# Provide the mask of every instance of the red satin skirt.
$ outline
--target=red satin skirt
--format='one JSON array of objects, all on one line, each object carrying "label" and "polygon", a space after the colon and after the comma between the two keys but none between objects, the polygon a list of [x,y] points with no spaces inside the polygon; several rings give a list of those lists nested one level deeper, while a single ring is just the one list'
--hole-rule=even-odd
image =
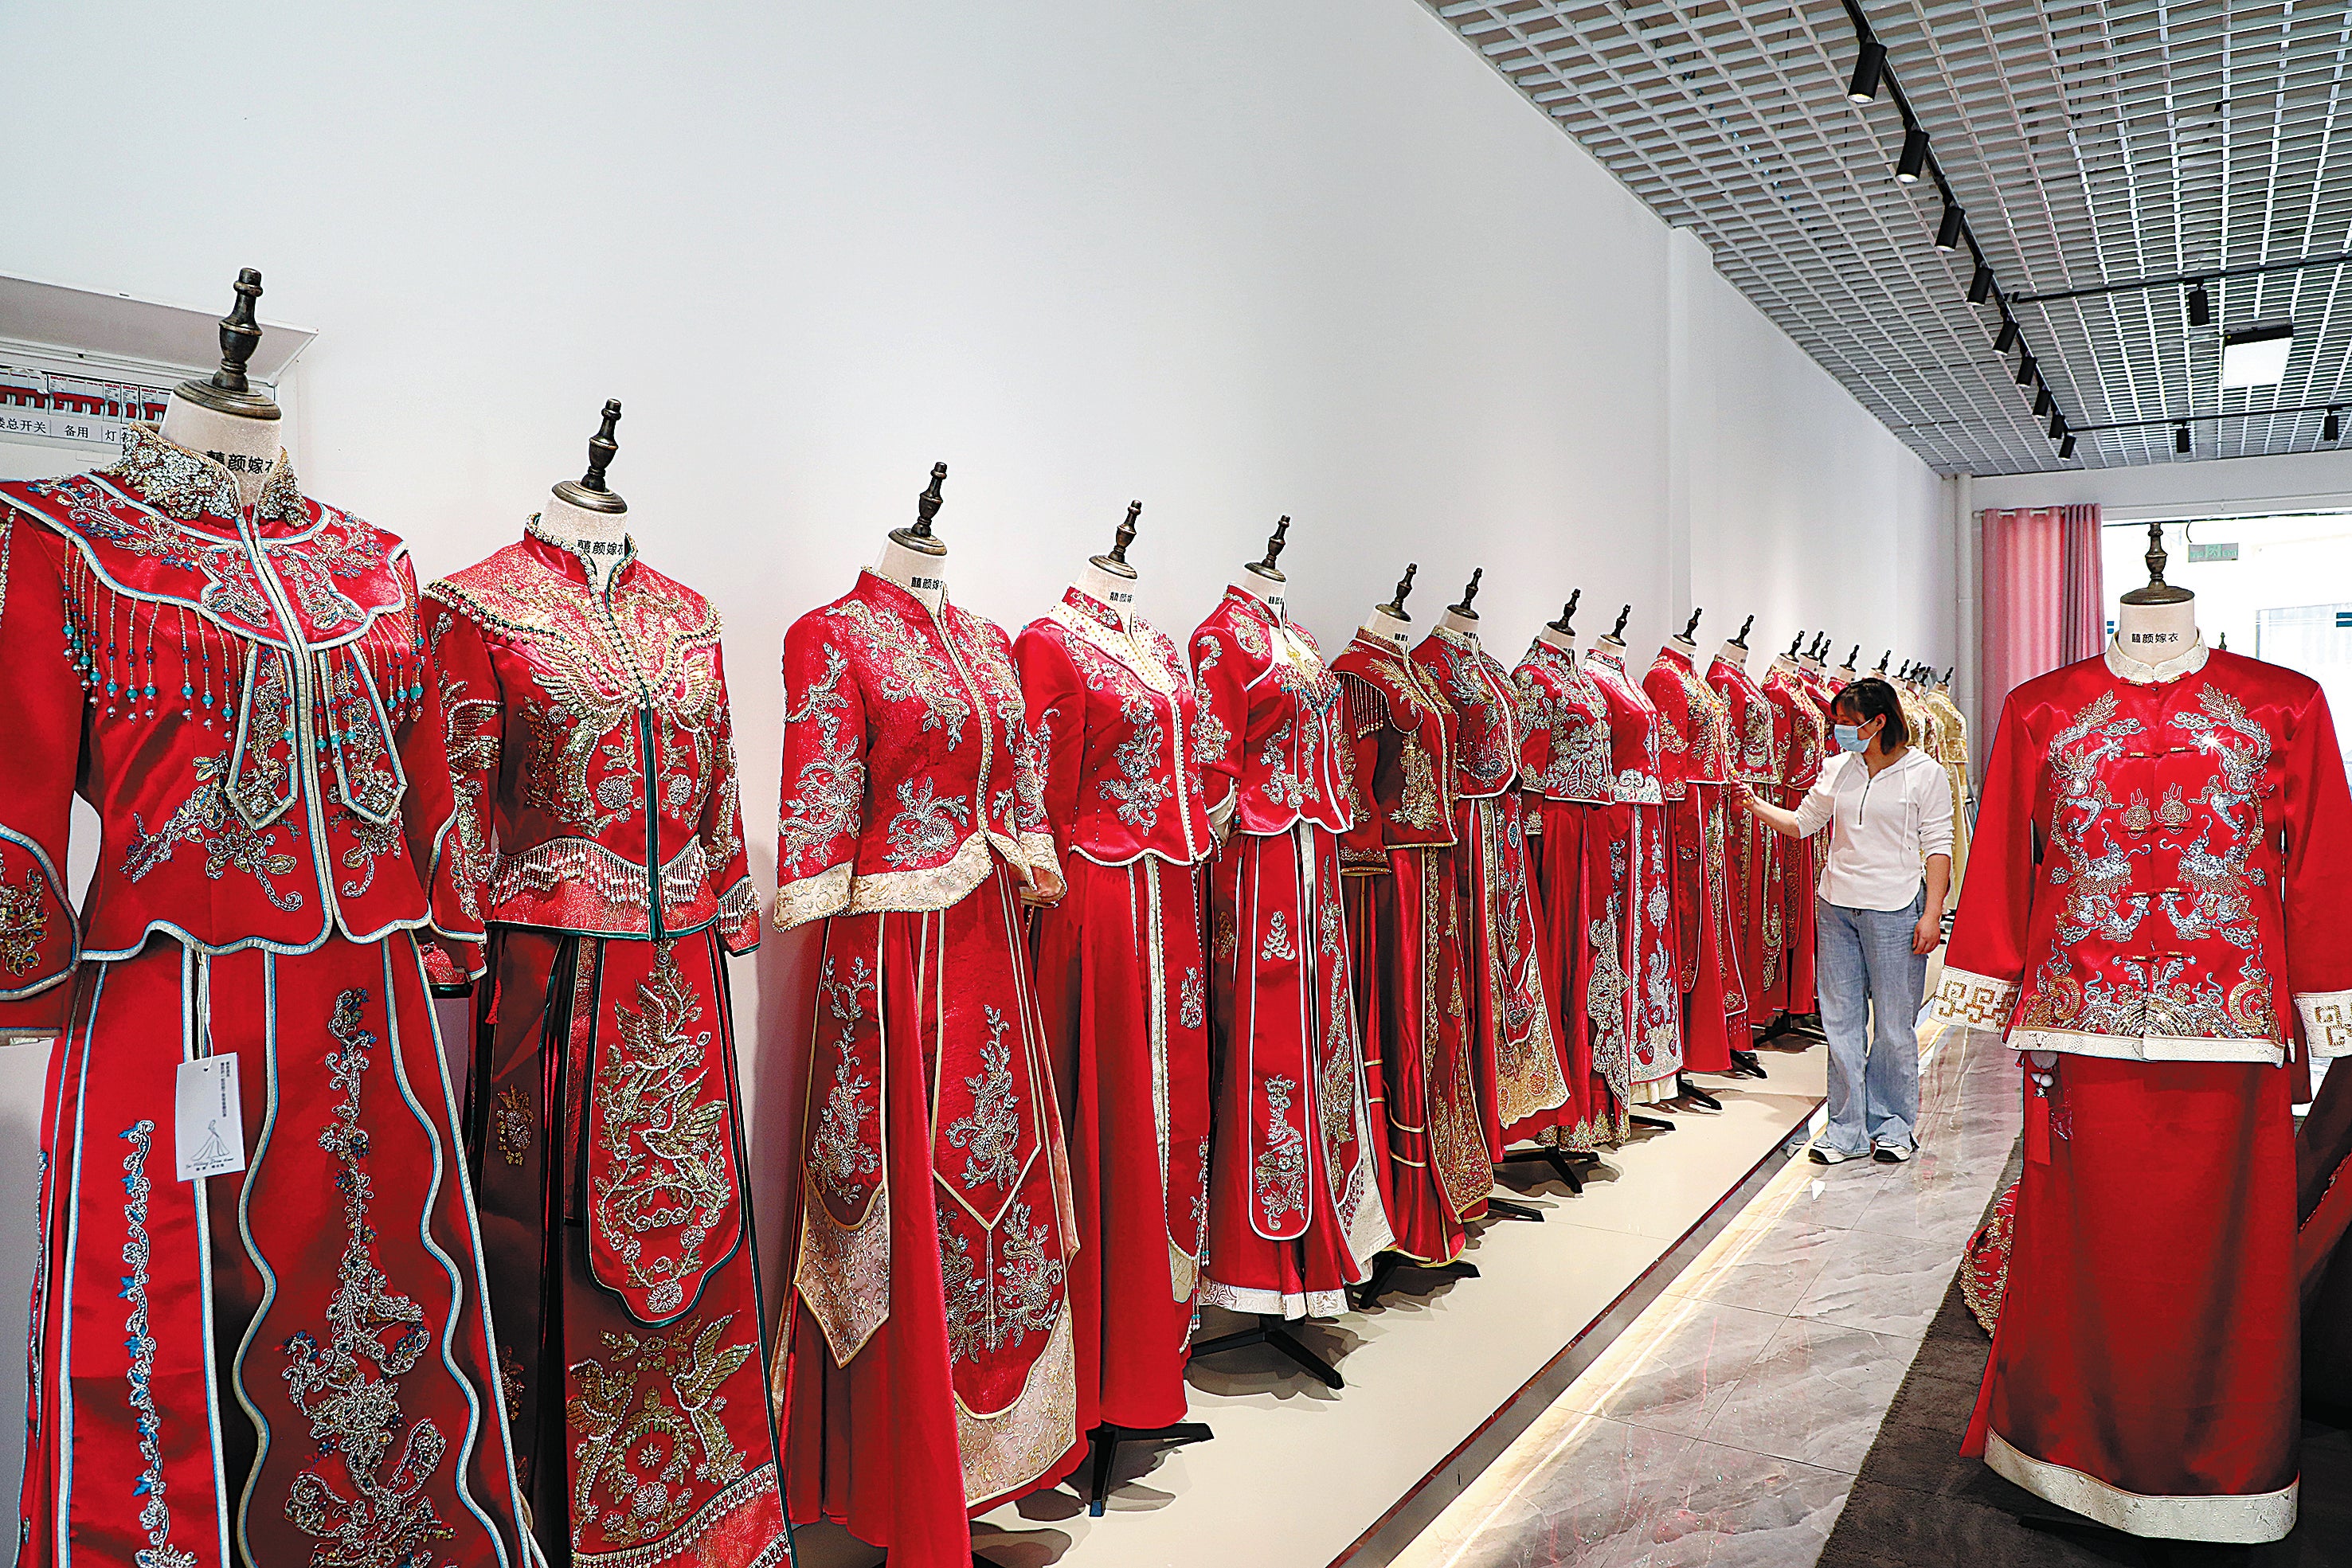
[{"label": "red satin skirt", "polygon": [[[1622,924],[1606,905],[1612,894],[1602,806],[1546,800],[1538,810],[1540,832],[1529,836],[1533,873],[1541,912],[1537,954],[1555,1038],[1561,1043],[1570,1093],[1549,1128],[1538,1134],[1538,1140],[1570,1149],[1591,1150],[1622,1143],[1630,1130],[1626,1095],[1630,1063],[1622,1048],[1622,998],[1596,997],[1594,982],[1603,933]],[[1592,1006],[1617,1008],[1619,1051],[1608,1074],[1595,1056]],[[1622,966],[1612,954],[1607,971],[1622,977]]]},{"label": "red satin skirt", "polygon": [[1539,956],[1542,941],[1528,862],[1524,802],[1515,789],[1503,795],[1459,802],[1456,813],[1457,845],[1454,855],[1465,934],[1463,949],[1468,999],[1468,1034],[1488,1161],[1499,1164],[1506,1145],[1531,1140],[1559,1124],[1570,1096],[1567,1061],[1548,996]]},{"label": "red satin skirt", "polygon": [[[485,1299],[480,1237],[418,946],[405,932],[363,946],[332,935],[306,955],[251,949],[209,956],[157,936],[132,957],[80,967],[68,1029],[52,1049],[42,1130],[41,1254],[34,1279],[20,1564],[231,1568],[236,1564],[407,1563],[511,1568],[529,1557]],[[175,1076],[181,1061],[204,1055],[237,1060],[246,1170],[189,1181],[175,1180]],[[231,1145],[236,1126],[215,1124],[210,1136]]]},{"label": "red satin skirt", "polygon": [[1663,810],[1672,864],[1675,948],[1682,1000],[1683,1069],[1706,1072],[1728,1072],[1733,1045],[1746,1046],[1748,1005],[1740,957],[1741,907],[1731,878],[1724,785],[1693,782],[1681,800],[1668,800]]},{"label": "red satin skirt", "polygon": [[1142,1429],[1180,1423],[1188,1409],[1184,1371],[1207,1221],[1206,1187],[1210,1115],[1203,873],[1149,855],[1125,866],[1102,866],[1074,852],[1064,859],[1069,892],[1060,904],[1035,915],[1034,938],[1039,998],[1068,1137],[1079,1246],[1067,1271],[1076,1342],[1077,1429],[1083,1435],[1103,1423]]},{"label": "red satin skirt", "polygon": [[1993,1349],[1964,1448],[2036,1495],[2120,1530],[2161,1538],[2249,1542],[2282,1538],[2294,1523],[2300,1416],[2291,1071],[2252,1064],[2127,1061],[2061,1055],[2047,1092],[2027,1092],[2027,1145]]},{"label": "red satin skirt", "polygon": [[1346,875],[1342,883],[1355,998],[1374,1134],[1384,1151],[1374,1170],[1399,1251],[1424,1262],[1447,1262],[1458,1258],[1466,1240],[1465,1220],[1484,1214],[1493,1175],[1484,1142],[1465,1027],[1461,922],[1451,848],[1403,848],[1389,851],[1387,873]]}]

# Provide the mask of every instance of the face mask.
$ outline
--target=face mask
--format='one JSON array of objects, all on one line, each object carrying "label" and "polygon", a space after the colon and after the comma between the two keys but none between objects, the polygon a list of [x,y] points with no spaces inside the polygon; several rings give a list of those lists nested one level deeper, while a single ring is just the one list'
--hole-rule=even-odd
[{"label": "face mask", "polygon": [[1833,724],[1832,728],[1836,743],[1842,751],[1849,753],[1861,753],[1866,750],[1868,743],[1861,735],[1859,725]]}]

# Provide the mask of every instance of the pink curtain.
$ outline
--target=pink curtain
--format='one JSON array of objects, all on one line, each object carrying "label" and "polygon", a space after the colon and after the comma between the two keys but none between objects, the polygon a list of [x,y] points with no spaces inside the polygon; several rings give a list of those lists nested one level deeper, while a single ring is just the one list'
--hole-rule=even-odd
[{"label": "pink curtain", "polygon": [[2099,654],[2105,643],[2099,507],[2094,505],[1983,511],[1981,515],[1980,653],[1979,718],[1974,729],[1987,749],[2004,699],[2013,687],[2061,665]]}]

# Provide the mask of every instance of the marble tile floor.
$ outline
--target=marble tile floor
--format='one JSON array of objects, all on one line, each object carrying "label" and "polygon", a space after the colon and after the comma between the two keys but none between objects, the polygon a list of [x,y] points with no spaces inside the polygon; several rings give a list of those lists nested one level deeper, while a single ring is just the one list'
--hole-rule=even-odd
[{"label": "marble tile floor", "polygon": [[1396,1568],[1677,1568],[1699,1564],[1805,1568],[1814,1563],[2001,1171],[2021,1124],[2016,1059],[1992,1037],[1979,1033],[1924,1040],[1920,1154],[1908,1165],[1790,1163],[1612,1347],[1395,1559]]}]

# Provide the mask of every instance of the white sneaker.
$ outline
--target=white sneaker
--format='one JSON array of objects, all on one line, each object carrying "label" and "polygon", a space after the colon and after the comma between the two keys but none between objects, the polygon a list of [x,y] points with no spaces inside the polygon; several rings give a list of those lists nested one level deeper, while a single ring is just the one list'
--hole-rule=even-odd
[{"label": "white sneaker", "polygon": [[1810,1146],[1809,1155],[1812,1162],[1827,1166],[1860,1158],[1860,1155],[1844,1153],[1824,1144],[1816,1142]]},{"label": "white sneaker", "polygon": [[1910,1147],[1880,1144],[1874,1149],[1873,1157],[1877,1163],[1896,1164],[1908,1162],[1916,1152]]}]

